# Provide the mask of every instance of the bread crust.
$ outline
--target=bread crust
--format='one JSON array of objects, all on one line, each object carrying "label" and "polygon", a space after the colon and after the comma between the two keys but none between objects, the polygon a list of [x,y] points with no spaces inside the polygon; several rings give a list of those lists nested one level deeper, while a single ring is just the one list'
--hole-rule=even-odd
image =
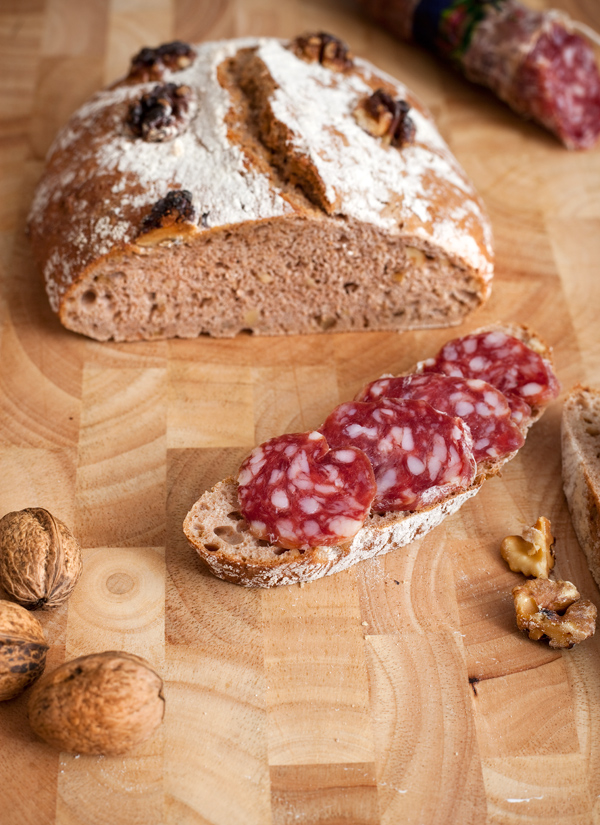
[{"label": "bread crust", "polygon": [[351,543],[342,546],[314,547],[306,551],[296,550],[281,552],[279,548],[257,541],[245,530],[237,499],[237,484],[233,478],[224,479],[199,499],[184,520],[184,533],[210,571],[216,576],[232,583],[248,587],[269,587],[311,581],[346,569],[357,563],[391,551],[407,544],[439,525],[446,516],[454,513],[470,498],[477,493],[484,479],[481,475],[469,489],[453,496],[438,504],[417,512],[380,515],[371,514]]},{"label": "bread crust", "polygon": [[[425,328],[458,324],[488,297],[493,268],[490,225],[480,199],[436,129],[430,114],[402,84],[357,57],[351,72],[335,72],[297,58],[284,41],[264,37],[198,45],[193,63],[183,70],[164,69],[162,81],[191,89],[190,116],[176,138],[150,143],[132,133],[126,122],[130,107],[156,86],[154,82],[137,83],[128,78],[97,94],[75,113],[53,143],[30,213],[29,226],[34,253],[43,272],[50,303],[66,327],[101,340],[135,340],[161,337],[232,336],[243,330],[271,334],[370,329]],[[415,144],[401,149],[385,145],[357,125],[351,111],[358,100],[378,87],[409,101],[416,128]],[[151,209],[172,190],[190,191],[195,216],[156,231],[143,228]]]},{"label": "bread crust", "polygon": [[579,384],[570,391],[563,408],[561,432],[563,488],[571,516],[574,529],[596,583],[600,588],[600,390]]},{"label": "bread crust", "polygon": [[[437,504],[415,512],[398,512],[381,515],[371,514],[352,541],[342,546],[312,548],[306,551],[282,549],[265,541],[256,540],[247,530],[247,525],[239,509],[236,481],[230,477],[220,482],[201,496],[188,513],[183,524],[183,531],[202,561],[215,576],[244,587],[269,587],[311,581],[346,569],[361,561],[384,554],[403,546],[432,530],[477,493],[486,479],[498,473],[502,466],[514,457],[515,453],[478,464],[476,479],[467,490],[455,494]],[[501,330],[518,338],[552,364],[552,351],[535,332],[526,326],[496,324],[476,332]],[[543,413],[545,407],[533,408],[531,418],[522,425],[524,435]]]}]

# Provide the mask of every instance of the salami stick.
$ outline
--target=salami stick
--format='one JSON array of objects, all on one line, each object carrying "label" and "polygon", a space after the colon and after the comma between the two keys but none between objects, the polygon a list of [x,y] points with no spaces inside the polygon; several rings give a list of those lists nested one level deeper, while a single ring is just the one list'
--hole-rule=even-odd
[{"label": "salami stick", "polygon": [[556,10],[533,11],[516,0],[360,0],[363,7],[374,19],[398,37],[417,42],[451,61],[469,80],[488,87],[517,113],[544,126],[569,149],[584,149],[594,145],[600,133],[600,74],[592,45],[576,31],[591,31]]}]

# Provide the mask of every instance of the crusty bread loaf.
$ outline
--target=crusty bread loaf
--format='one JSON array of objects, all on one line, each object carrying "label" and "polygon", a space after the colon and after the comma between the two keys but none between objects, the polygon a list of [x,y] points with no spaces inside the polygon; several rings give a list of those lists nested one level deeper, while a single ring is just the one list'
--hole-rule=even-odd
[{"label": "crusty bread loaf", "polygon": [[[312,580],[341,571],[359,562],[394,550],[429,532],[476,494],[485,480],[496,473],[515,453],[493,460],[489,459],[477,465],[477,477],[468,489],[454,494],[443,501],[419,511],[369,515],[363,526],[352,541],[342,546],[316,547],[306,550],[287,550],[254,537],[249,533],[238,502],[236,481],[232,478],[225,479],[203,494],[186,516],[183,527],[186,537],[211,572],[219,578],[248,587],[268,587]],[[518,338],[551,363],[551,350],[531,329],[512,325],[496,325],[487,329],[504,331]],[[524,435],[544,411],[543,406],[532,409],[532,417],[521,424]]]},{"label": "crusty bread loaf", "polygon": [[[51,305],[66,327],[100,340],[128,340],[197,335],[232,336],[243,330],[266,334],[375,329],[428,328],[458,324],[488,297],[493,269],[490,226],[481,202],[423,106],[406,87],[360,58],[349,59],[340,45],[329,60],[322,43],[315,53],[315,37],[288,42],[268,38],[225,41],[190,47],[179,42],[139,53],[128,77],[96,95],[75,113],[53,143],[31,210],[29,224],[34,252],[42,269]],[[386,99],[406,129],[382,135],[388,118]],[[376,111],[363,108],[374,91],[381,89]],[[410,111],[397,107],[398,100],[408,101]]]},{"label": "crusty bread loaf", "polygon": [[569,394],[564,405],[562,419],[562,462],[563,484],[574,528],[580,544],[587,558],[588,564],[596,583],[600,588],[600,390],[576,384]]}]

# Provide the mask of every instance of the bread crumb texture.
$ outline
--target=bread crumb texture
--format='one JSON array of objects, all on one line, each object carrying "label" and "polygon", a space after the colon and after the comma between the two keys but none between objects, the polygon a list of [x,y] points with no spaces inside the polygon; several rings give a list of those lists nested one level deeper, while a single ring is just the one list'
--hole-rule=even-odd
[{"label": "bread crumb texture", "polygon": [[[33,201],[29,222],[34,251],[42,267],[50,302],[66,327],[101,340],[130,340],[163,337],[232,336],[243,330],[266,334],[373,329],[423,328],[455,325],[488,297],[493,268],[490,225],[478,195],[437,130],[431,116],[406,87],[358,57],[344,72],[299,58],[285,41],[268,38],[206,43],[195,47],[188,66],[163,66],[160,81],[138,82],[134,74],[96,95],[76,112],[55,140]],[[409,104],[415,139],[400,148],[362,129],[354,114],[357,105],[378,89]],[[147,218],[173,190],[189,193],[192,207],[187,214],[149,231]]]}]

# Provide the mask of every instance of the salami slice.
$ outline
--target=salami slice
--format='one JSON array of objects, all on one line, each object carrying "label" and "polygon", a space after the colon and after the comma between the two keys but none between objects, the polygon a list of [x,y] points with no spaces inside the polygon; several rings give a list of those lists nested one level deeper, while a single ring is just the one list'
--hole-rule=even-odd
[{"label": "salami slice", "polygon": [[475,476],[476,468],[472,450],[472,439],[467,427],[461,420],[438,411],[425,402],[412,400],[381,399],[377,402],[351,402],[340,405],[328,417],[321,429],[328,442],[337,448],[356,447],[364,451],[372,463],[378,492],[371,508],[377,512],[419,510],[470,486]]},{"label": "salami slice", "polygon": [[352,445],[338,449],[330,449],[325,437],[317,431],[305,433],[284,435],[272,439],[254,449],[242,464],[238,474],[238,495],[241,511],[248,522],[250,532],[256,537],[277,544],[287,549],[337,545],[351,540],[362,526],[377,491],[372,467],[366,455]]},{"label": "salami slice", "polygon": [[511,409],[505,396],[489,383],[478,379],[468,379],[433,373],[379,379],[366,386],[356,399],[360,401],[376,401],[382,397],[424,400],[435,409],[460,418],[469,426],[473,440],[473,452],[476,462],[499,458],[518,450],[524,443],[524,436],[511,417]]},{"label": "salami slice", "polygon": [[523,410],[523,401],[531,407],[546,404],[558,396],[560,386],[549,363],[518,339],[501,331],[490,331],[469,335],[449,341],[440,351],[436,357],[428,360],[422,366],[423,372],[434,372],[454,376],[481,379],[493,385],[507,396],[510,405]]}]

